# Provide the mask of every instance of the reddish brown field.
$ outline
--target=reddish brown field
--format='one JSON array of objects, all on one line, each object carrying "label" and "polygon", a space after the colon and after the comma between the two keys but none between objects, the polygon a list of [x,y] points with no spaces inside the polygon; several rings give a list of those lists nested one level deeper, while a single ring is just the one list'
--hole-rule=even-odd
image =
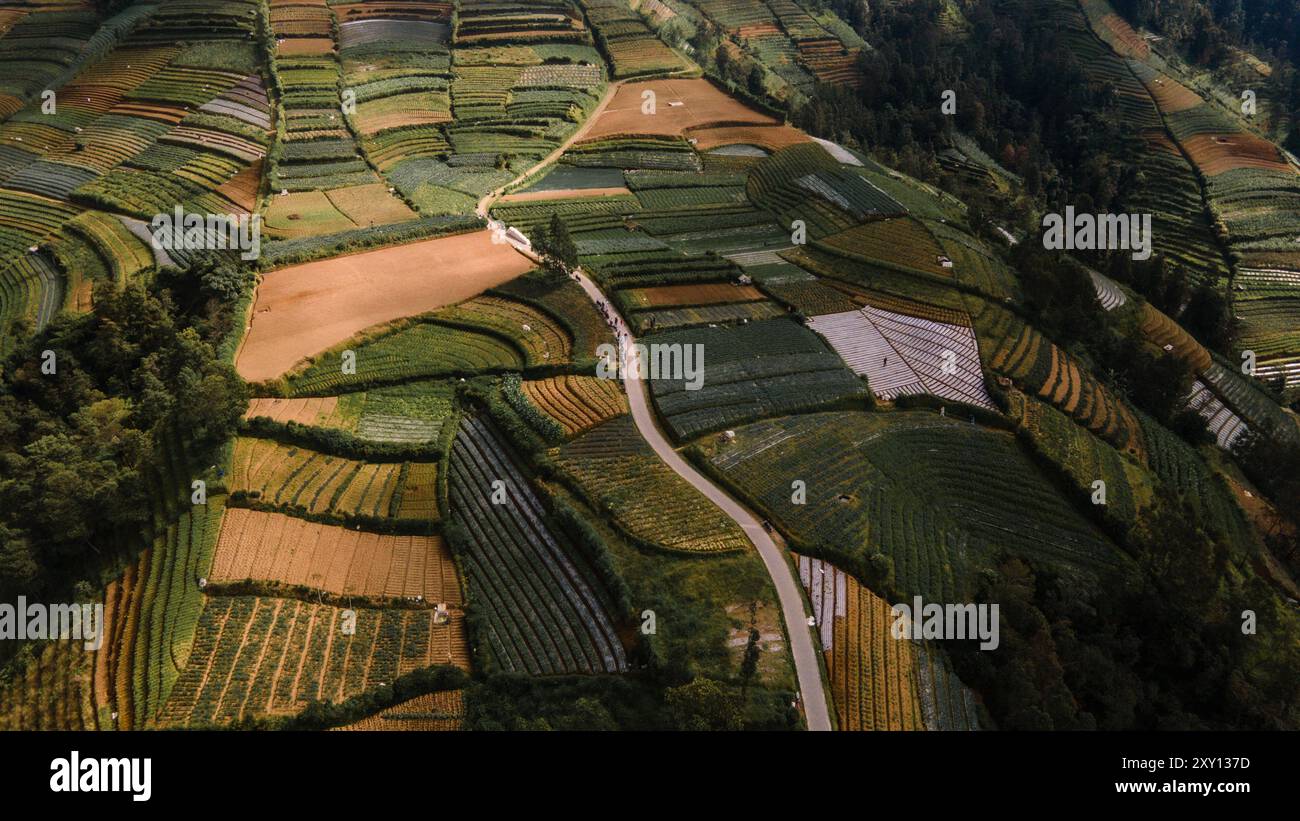
[{"label": "reddish brown field", "polygon": [[459,583],[449,551],[439,536],[382,535],[315,523],[277,513],[228,508],[225,514],[210,576],[214,582],[233,582],[251,579],[314,588],[331,594],[366,597],[404,597],[423,596],[426,601],[459,606],[461,599]]},{"label": "reddish brown field", "polygon": [[530,261],[507,244],[494,244],[487,230],[429,240],[293,266],[270,272],[258,287],[251,326],[236,360],[237,371],[249,382],[277,378],[306,357],[317,354],[371,326],[437,309],[466,299],[521,275],[533,266]]},{"label": "reddish brown field", "polygon": [[321,56],[333,53],[334,43],[331,37],[297,37],[282,39],[277,48],[277,55],[282,56]]},{"label": "reddish brown field", "polygon": [[338,397],[320,397],[297,399],[269,398],[253,398],[244,418],[264,417],[283,423],[292,421],[300,424],[316,426],[329,426],[338,402]]},{"label": "reddish brown field", "polygon": [[[739,100],[728,95],[705,79],[674,79],[627,83],[619,87],[614,97],[585,134],[584,141],[620,134],[644,134],[682,137],[688,130],[711,125],[781,125],[778,120],[751,108]],[[655,114],[642,114],[643,94],[646,90],[655,92]]]},{"label": "reddish brown field", "polygon": [[808,135],[796,128],[783,124],[760,126],[736,126],[708,127],[689,130],[687,137],[695,140],[695,147],[702,151],[726,145],[743,144],[756,145],[774,151],[792,145],[810,141]]},{"label": "reddish brown field", "polygon": [[753,301],[765,299],[763,293],[753,286],[739,286],[728,283],[712,283],[653,287],[634,289],[626,296],[636,305],[651,307],[670,307],[686,305],[706,305],[723,303]]},{"label": "reddish brown field", "polygon": [[1191,137],[1183,141],[1184,146],[1202,173],[1211,176],[1238,168],[1255,168],[1287,173],[1291,167],[1281,159],[1274,144],[1244,132],[1226,134],[1204,134]]},{"label": "reddish brown field", "polygon": [[1204,100],[1196,93],[1170,77],[1162,75],[1145,85],[1164,114],[1171,114],[1191,109],[1203,104]]},{"label": "reddish brown field", "polygon": [[1127,21],[1113,13],[1104,15],[1100,20],[1100,24],[1111,33],[1118,43],[1118,50],[1126,56],[1135,57],[1142,59],[1149,56],[1150,50],[1149,45],[1131,26]]},{"label": "reddish brown field", "polygon": [[258,191],[260,184],[262,168],[262,161],[258,160],[239,172],[229,180],[216,189],[218,193],[250,212],[256,209]]}]

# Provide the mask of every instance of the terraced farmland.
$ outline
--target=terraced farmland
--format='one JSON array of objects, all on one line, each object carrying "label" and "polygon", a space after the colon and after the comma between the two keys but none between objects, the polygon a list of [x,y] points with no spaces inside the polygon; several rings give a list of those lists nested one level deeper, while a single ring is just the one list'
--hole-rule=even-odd
[{"label": "terraced farmland", "polygon": [[372,599],[420,598],[429,603],[461,604],[460,586],[451,556],[438,536],[383,535],[315,523],[279,514],[232,508],[228,509],[209,578],[211,582],[241,582],[245,580],[274,583],[289,588],[309,588],[338,596],[353,596]]},{"label": "terraced farmland", "polygon": [[162,720],[173,726],[223,726],[249,717],[299,714],[311,701],[339,701],[392,680],[417,668],[445,664],[468,668],[463,616],[454,612],[446,622],[439,625],[432,609],[345,609],[290,599],[237,596],[212,598],[203,611],[190,660],[162,711]]},{"label": "terraced farmland", "polygon": [[941,651],[909,638],[895,638],[891,631],[896,621],[890,604],[859,583],[856,579],[823,560],[794,555],[803,589],[808,594],[831,680],[830,685],[840,730],[966,730],[979,728],[975,697],[949,669]]},{"label": "terraced farmland", "polygon": [[567,435],[572,436],[579,434],[611,418],[628,412],[627,400],[616,381],[581,375],[566,375],[522,382],[522,391],[537,408],[563,426]]},{"label": "terraced farmland", "polygon": [[464,690],[449,690],[426,694],[392,706],[362,720],[333,729],[340,731],[401,731],[434,732],[457,731],[463,729],[465,715]]},{"label": "terraced farmland", "polygon": [[1145,452],[1142,432],[1130,408],[1069,356],[1035,330],[1004,310],[981,301],[974,323],[981,350],[981,359],[994,371],[1004,374],[1040,398],[1048,401],[1123,452],[1140,457]]},{"label": "terraced farmland", "polygon": [[637,434],[629,416],[621,416],[603,423],[557,450],[556,461],[568,480],[603,513],[610,516],[619,529],[636,542],[668,550],[708,553],[748,549],[750,543],[733,521],[667,467]]},{"label": "terraced farmland", "polygon": [[484,633],[493,665],[503,670],[537,675],[582,672],[621,672],[627,670],[627,657],[615,626],[618,617],[608,596],[582,560],[546,522],[542,503],[498,436],[487,423],[470,416],[463,423],[452,450],[450,498],[453,519],[466,529],[468,543],[462,547],[472,606],[483,607]]},{"label": "terraced farmland", "polygon": [[422,463],[369,464],[263,439],[240,437],[235,444],[230,485],[233,492],[241,492],[250,500],[308,514],[332,513],[381,519],[416,518],[434,520],[438,518],[434,496],[437,465]]},{"label": "terraced farmland", "polygon": [[676,439],[686,441],[707,433],[766,417],[834,407],[851,407],[865,401],[865,386],[848,371],[815,335],[787,319],[778,319],[735,326],[658,333],[640,341],[652,347],[652,361],[642,364],[650,370],[652,395],[656,406]]},{"label": "terraced farmland", "polygon": [[[867,553],[875,550],[890,558],[899,586],[936,601],[961,594],[970,572],[1005,549],[1093,583],[1123,563],[1115,547],[1050,486],[1010,436],[930,413],[878,415],[842,412],[804,415],[757,423],[737,430],[735,441],[707,448],[712,466],[794,540],[793,547],[813,546],[854,572],[865,571]],[[806,504],[795,504],[795,479],[805,483]]]}]

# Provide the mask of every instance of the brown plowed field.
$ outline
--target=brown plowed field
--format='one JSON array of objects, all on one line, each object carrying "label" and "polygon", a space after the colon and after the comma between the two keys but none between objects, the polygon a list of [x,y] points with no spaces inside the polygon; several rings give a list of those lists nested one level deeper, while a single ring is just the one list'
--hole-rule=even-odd
[{"label": "brown plowed field", "polygon": [[249,382],[277,378],[301,360],[344,341],[368,327],[453,304],[521,275],[533,265],[508,244],[493,244],[489,231],[478,232],[429,240],[293,266],[271,272],[258,287],[251,326],[237,358],[237,371]]},{"label": "brown plowed field", "polygon": [[1184,146],[1202,173],[1212,176],[1238,168],[1254,168],[1286,173],[1290,172],[1290,166],[1281,159],[1275,146],[1267,141],[1243,132],[1225,134],[1200,134],[1182,141]]},{"label": "brown plowed field", "polygon": [[337,595],[384,597],[423,597],[428,602],[444,602],[458,606],[462,600],[452,557],[439,536],[382,535],[311,522],[276,513],[231,508],[226,511],[209,579],[216,582],[272,581],[291,586],[306,586]]},{"label": "brown plowed field", "polygon": [[[712,123],[780,125],[779,120],[755,110],[720,90],[705,79],[676,79],[626,83],[620,87],[607,107],[592,124],[584,136],[584,141],[620,134],[646,134],[670,136],[682,136],[688,130]],[[655,93],[655,114],[642,114],[643,93],[648,90]]]}]

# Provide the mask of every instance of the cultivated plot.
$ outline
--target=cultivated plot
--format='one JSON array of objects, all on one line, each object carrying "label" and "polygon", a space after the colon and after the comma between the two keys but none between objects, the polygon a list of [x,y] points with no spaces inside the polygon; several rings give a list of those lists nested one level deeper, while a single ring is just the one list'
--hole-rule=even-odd
[{"label": "cultivated plot", "polygon": [[251,382],[278,377],[307,356],[316,354],[368,327],[452,304],[519,276],[533,265],[508,244],[494,244],[489,233],[485,231],[419,242],[289,267],[268,273],[257,291],[252,323],[236,363],[240,375]]}]

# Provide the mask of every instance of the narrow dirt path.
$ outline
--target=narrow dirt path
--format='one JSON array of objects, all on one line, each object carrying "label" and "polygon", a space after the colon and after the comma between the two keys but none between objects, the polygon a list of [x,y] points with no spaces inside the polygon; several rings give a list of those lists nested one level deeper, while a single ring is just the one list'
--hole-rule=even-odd
[{"label": "narrow dirt path", "polygon": [[526,178],[555,161],[573,144],[584,136],[612,100],[617,90],[625,81],[617,81],[609,84],[597,106],[578,128],[557,148],[537,163],[506,184],[484,195],[477,203],[475,213],[480,218],[487,219],[489,209],[496,199],[500,197],[506,188]]}]

